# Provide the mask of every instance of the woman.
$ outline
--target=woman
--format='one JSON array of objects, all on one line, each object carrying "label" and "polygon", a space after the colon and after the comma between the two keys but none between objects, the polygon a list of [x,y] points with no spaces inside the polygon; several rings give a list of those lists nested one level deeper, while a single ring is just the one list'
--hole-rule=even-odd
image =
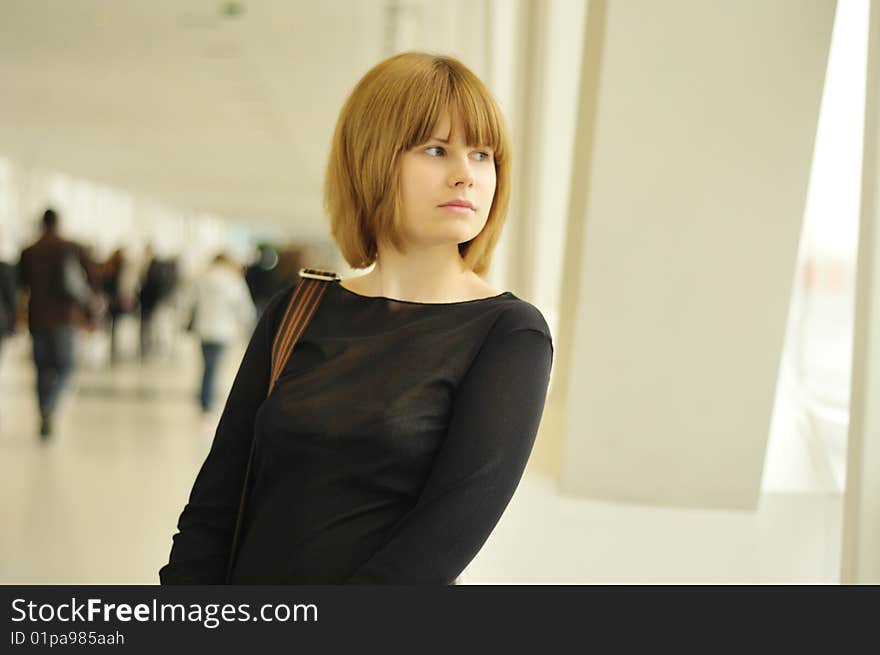
[{"label": "woman", "polygon": [[499,109],[482,82],[454,58],[407,52],[379,63],[362,78],[341,110],[332,144],[325,186],[325,202],[335,240],[352,268],[375,267],[366,275],[331,283],[268,399],[270,345],[293,289],[278,293],[260,319],[231,391],[211,449],[180,518],[169,562],[159,573],[162,583],[220,583],[224,578],[251,439],[255,438],[253,477],[229,581],[235,584],[451,584],[482,547],[512,496],[528,459],[542,414],[553,354],[550,332],[539,310],[509,292],[500,293],[482,281],[503,224],[509,199],[510,161],[508,139]]}]

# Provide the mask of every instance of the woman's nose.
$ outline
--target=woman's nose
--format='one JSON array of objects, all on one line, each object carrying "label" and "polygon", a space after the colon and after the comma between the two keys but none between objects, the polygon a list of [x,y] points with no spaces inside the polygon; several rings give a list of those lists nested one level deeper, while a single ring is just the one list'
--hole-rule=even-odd
[{"label": "woman's nose", "polygon": [[474,183],[474,179],[470,165],[466,162],[456,162],[456,164],[453,168],[450,175],[450,186],[457,187],[471,187]]}]

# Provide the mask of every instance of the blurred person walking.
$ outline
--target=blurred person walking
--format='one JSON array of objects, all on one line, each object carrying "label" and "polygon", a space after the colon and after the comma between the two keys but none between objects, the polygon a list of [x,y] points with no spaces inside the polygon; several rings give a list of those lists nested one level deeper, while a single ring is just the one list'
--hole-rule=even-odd
[{"label": "blurred person walking", "polygon": [[33,355],[37,376],[37,393],[40,416],[40,437],[44,440],[51,436],[53,414],[74,368],[74,341],[77,323],[92,323],[100,308],[90,277],[94,275],[94,267],[82,245],[61,238],[58,229],[58,215],[53,209],[46,209],[42,218],[43,236],[22,252],[18,265],[18,283],[28,294],[28,325],[33,344]]},{"label": "blurred person walking", "polygon": [[124,274],[127,264],[122,249],[116,249],[105,262],[101,265],[100,280],[101,291],[105,297],[107,305],[107,327],[110,339],[109,353],[111,365],[119,360],[118,327],[120,317],[132,310],[132,304],[130,296],[125,293],[124,283]]},{"label": "blurred person walking", "polygon": [[169,299],[176,289],[178,280],[177,262],[173,259],[160,259],[154,256],[151,248],[147,246],[145,253],[145,263],[144,276],[138,294],[140,313],[140,353],[142,358],[146,358],[151,354],[156,343],[156,332],[154,322],[157,311],[163,303]]},{"label": "blurred person walking", "polygon": [[0,260],[0,354],[2,354],[2,345],[3,339],[14,334],[16,327],[16,310],[17,306],[16,297],[16,273],[15,266],[5,261]]},{"label": "blurred person walking", "polygon": [[199,396],[200,405],[204,413],[210,412],[213,406],[214,386],[219,365],[226,347],[242,333],[248,337],[256,322],[257,312],[240,267],[230,257],[221,253],[216,256],[206,272],[196,283],[194,313],[191,330],[200,338],[203,361],[203,372]]}]

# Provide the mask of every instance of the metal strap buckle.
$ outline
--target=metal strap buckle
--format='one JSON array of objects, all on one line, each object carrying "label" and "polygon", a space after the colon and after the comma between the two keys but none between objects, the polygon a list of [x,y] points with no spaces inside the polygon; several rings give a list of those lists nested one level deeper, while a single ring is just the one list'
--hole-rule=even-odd
[{"label": "metal strap buckle", "polygon": [[306,268],[302,268],[299,272],[299,277],[315,279],[326,281],[334,281],[342,279],[334,272],[318,269]]}]

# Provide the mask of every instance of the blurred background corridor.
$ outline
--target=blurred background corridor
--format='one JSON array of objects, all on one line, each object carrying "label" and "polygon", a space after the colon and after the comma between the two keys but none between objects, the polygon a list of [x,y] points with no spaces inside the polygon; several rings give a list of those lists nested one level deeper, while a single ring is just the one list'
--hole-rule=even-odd
[{"label": "blurred background corridor", "polygon": [[553,331],[556,356],[543,422],[524,478],[494,533],[464,574],[464,584],[795,583],[880,582],[880,418],[869,399],[877,397],[880,327],[879,231],[880,0],[703,2],[698,0],[474,0],[182,1],[0,0],[0,261],[12,270],[40,232],[45,209],[57,211],[60,234],[83,245],[96,313],[81,317],[75,335],[76,367],[48,434],[42,432],[26,304],[18,291],[0,356],[0,584],[154,584],[168,556],[176,523],[210,443],[247,340],[246,326],[221,357],[212,407],[200,406],[202,354],[191,316],[199,279],[221,252],[246,282],[255,311],[304,266],[354,275],[334,246],[322,205],[323,168],[339,107],[363,72],[392,53],[415,49],[454,54],[486,80],[508,118],[515,145],[514,188],[507,225],[486,280],[538,306]]}]

